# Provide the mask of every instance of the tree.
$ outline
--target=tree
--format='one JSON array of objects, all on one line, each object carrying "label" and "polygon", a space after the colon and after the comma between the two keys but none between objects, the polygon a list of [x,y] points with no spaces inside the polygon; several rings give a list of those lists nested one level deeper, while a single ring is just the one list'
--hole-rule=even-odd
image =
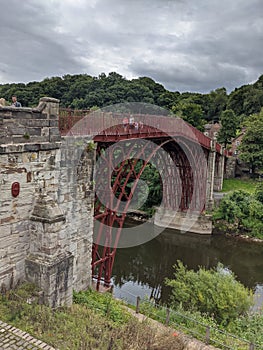
[{"label": "tree", "polygon": [[227,110],[223,111],[220,117],[221,128],[218,134],[218,141],[221,143],[226,147],[226,145],[230,143],[232,138],[236,136],[236,131],[239,124],[238,119],[233,110]]},{"label": "tree", "polygon": [[249,164],[252,175],[253,177],[256,170],[263,168],[263,107],[258,115],[251,115],[245,122],[246,131],[241,143],[239,147],[240,155],[241,160]]},{"label": "tree", "polygon": [[176,278],[171,280],[167,279],[166,284],[172,287],[171,301],[173,306],[177,308],[180,304],[185,310],[194,311],[198,311],[205,314],[208,314],[216,319],[219,323],[226,324],[241,315],[245,315],[248,311],[253,302],[252,292],[237,281],[233,273],[225,269],[219,264],[215,269],[206,270],[200,267],[198,271],[189,270],[184,266],[182,262],[178,261],[174,267],[175,269],[174,277]]},{"label": "tree", "polygon": [[220,202],[219,207],[216,208],[213,213],[213,219],[216,221],[221,220],[228,223],[228,230],[234,230],[234,234],[240,232],[253,237],[263,238],[263,185],[259,184],[257,187],[254,195],[250,195],[247,191],[241,190],[234,191],[224,196]]},{"label": "tree", "polygon": [[220,203],[219,207],[216,208],[213,215],[215,219],[226,220],[228,223],[235,224],[238,228],[241,224],[243,218],[248,216],[249,214],[250,196],[246,191],[242,190],[237,190],[232,192],[231,192],[223,197]]},{"label": "tree", "polygon": [[222,113],[226,108],[227,98],[228,100],[226,89],[223,87],[210,92],[209,97],[209,109],[208,111],[209,115],[209,119],[213,120],[214,121],[218,121]]},{"label": "tree", "polygon": [[262,182],[258,184],[255,190],[255,196],[256,200],[260,201],[263,205],[263,182]]},{"label": "tree", "polygon": [[203,130],[203,127],[205,123],[205,121],[203,118],[203,114],[202,109],[200,105],[192,102],[188,102],[188,100],[181,100],[178,104],[172,107],[172,112],[176,115],[182,118],[195,127],[200,130]]}]

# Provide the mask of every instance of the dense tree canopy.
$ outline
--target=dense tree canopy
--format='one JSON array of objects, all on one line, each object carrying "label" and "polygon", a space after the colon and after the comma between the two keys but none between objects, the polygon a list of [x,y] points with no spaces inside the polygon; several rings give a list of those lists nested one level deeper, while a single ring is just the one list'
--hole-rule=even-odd
[{"label": "dense tree canopy", "polygon": [[254,174],[257,168],[258,170],[263,168],[263,107],[259,114],[250,115],[245,122],[246,131],[241,144],[239,148],[240,154],[240,158],[245,162],[249,164],[252,174]]},{"label": "dense tree canopy", "polygon": [[231,142],[231,139],[235,137],[237,128],[238,128],[239,122],[237,117],[233,111],[233,110],[230,109],[228,110],[223,111],[220,117],[220,121],[222,126],[219,132],[218,137],[218,141],[224,145],[225,146]]},{"label": "dense tree canopy", "polygon": [[258,113],[263,105],[263,76],[259,77],[258,81],[250,85],[245,85],[236,89],[228,95],[224,87],[219,88],[206,94],[187,92],[182,93],[169,91],[149,77],[140,77],[136,79],[129,80],[116,72],[112,72],[107,75],[102,72],[97,78],[87,74],[69,75],[47,78],[39,82],[3,84],[0,85],[0,95],[10,102],[12,94],[16,94],[24,106],[33,106],[37,105],[39,98],[46,95],[60,99],[62,106],[67,107],[90,108],[96,105],[100,107],[107,105],[128,101],[136,102],[136,101],[156,104],[169,110],[174,109],[181,109],[176,104],[196,104],[202,113],[202,118],[207,121],[218,120],[223,111],[227,109],[232,109],[237,116],[243,115],[248,116],[254,113]]},{"label": "dense tree canopy", "polygon": [[[143,102],[153,104],[162,107],[171,112],[171,115],[179,115],[191,124],[202,130],[205,123],[219,121],[223,124],[229,110],[233,111],[234,115],[238,117],[239,123],[246,120],[251,114],[259,113],[263,105],[263,75],[253,84],[247,85],[237,88],[228,95],[226,89],[223,87],[216,89],[207,94],[188,92],[169,91],[149,77],[141,77],[129,80],[116,72],[112,72],[107,75],[103,72],[97,77],[86,74],[70,75],[65,75],[62,77],[51,77],[38,82],[4,84],[0,85],[0,96],[10,101],[13,94],[17,95],[19,101],[26,107],[32,107],[37,105],[40,97],[47,96],[58,98],[62,107],[68,107],[76,109],[100,108],[114,104],[126,102]],[[230,138],[235,135],[232,126],[229,135],[222,136],[222,142],[229,142]]]}]

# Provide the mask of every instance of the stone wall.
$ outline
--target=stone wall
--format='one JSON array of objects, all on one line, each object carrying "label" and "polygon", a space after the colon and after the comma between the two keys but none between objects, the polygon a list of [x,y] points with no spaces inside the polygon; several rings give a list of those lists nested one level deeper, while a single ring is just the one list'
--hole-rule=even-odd
[{"label": "stone wall", "polygon": [[225,179],[234,178],[235,178],[236,170],[236,158],[234,157],[228,157],[226,160],[224,176]]},{"label": "stone wall", "polygon": [[88,287],[91,282],[91,254],[93,223],[93,186],[94,148],[89,146],[90,140],[78,140],[74,138],[61,139],[58,127],[58,115],[59,101],[51,98],[42,98],[38,107],[34,109],[26,108],[0,107],[0,261],[0,287],[7,289],[26,279],[36,283],[44,292],[44,299],[46,303],[54,307],[63,304],[70,304],[72,299],[72,289],[80,290]]},{"label": "stone wall", "polygon": [[75,256],[74,263],[73,285],[75,290],[82,290],[87,288],[91,283],[91,252],[92,246],[93,224],[94,194],[94,187],[93,176],[95,157],[95,144],[89,138],[65,137],[62,142],[61,149],[60,176],[60,186],[58,192],[58,204],[65,214],[66,218],[65,228],[61,233],[61,245],[63,250],[70,251]]}]

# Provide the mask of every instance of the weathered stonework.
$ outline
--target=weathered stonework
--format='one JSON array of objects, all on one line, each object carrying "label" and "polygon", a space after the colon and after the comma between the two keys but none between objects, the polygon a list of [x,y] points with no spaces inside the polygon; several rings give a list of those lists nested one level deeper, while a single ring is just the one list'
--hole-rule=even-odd
[{"label": "weathered stonework", "polygon": [[225,178],[227,179],[231,178],[235,178],[236,171],[236,167],[237,159],[234,157],[229,157],[226,162],[225,169],[224,179]]},{"label": "weathered stonework", "polygon": [[[46,303],[54,307],[59,305],[71,303],[72,289],[80,290],[88,287],[91,282],[91,256],[93,221],[93,172],[95,151],[86,146],[91,140],[77,140],[73,138],[61,139],[58,127],[58,100],[49,98],[42,98],[36,109],[26,108],[0,107],[0,263],[0,287],[11,288],[20,281],[27,279],[38,284],[44,293],[44,299]],[[20,184],[20,193],[15,198],[11,192],[11,185],[16,182]]]},{"label": "weathered stonework", "polygon": [[156,214],[154,218],[154,224],[160,227],[164,227],[164,228],[168,227],[182,232],[182,233],[189,232],[205,235],[210,235],[212,232],[212,221],[209,215],[202,214],[202,215],[193,213],[189,214],[182,212],[178,211],[176,214],[172,211],[168,209],[164,209],[159,215]]}]

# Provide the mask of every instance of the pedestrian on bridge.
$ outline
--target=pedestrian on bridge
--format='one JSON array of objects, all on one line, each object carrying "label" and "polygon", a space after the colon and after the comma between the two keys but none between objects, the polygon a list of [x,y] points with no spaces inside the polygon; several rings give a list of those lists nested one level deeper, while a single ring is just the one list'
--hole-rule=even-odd
[{"label": "pedestrian on bridge", "polygon": [[14,95],[12,97],[12,102],[11,106],[14,107],[22,107],[21,103],[17,101],[17,97]]},{"label": "pedestrian on bridge", "polygon": [[123,124],[124,129],[126,132],[127,128],[129,121],[127,117],[124,117],[122,122]]}]

